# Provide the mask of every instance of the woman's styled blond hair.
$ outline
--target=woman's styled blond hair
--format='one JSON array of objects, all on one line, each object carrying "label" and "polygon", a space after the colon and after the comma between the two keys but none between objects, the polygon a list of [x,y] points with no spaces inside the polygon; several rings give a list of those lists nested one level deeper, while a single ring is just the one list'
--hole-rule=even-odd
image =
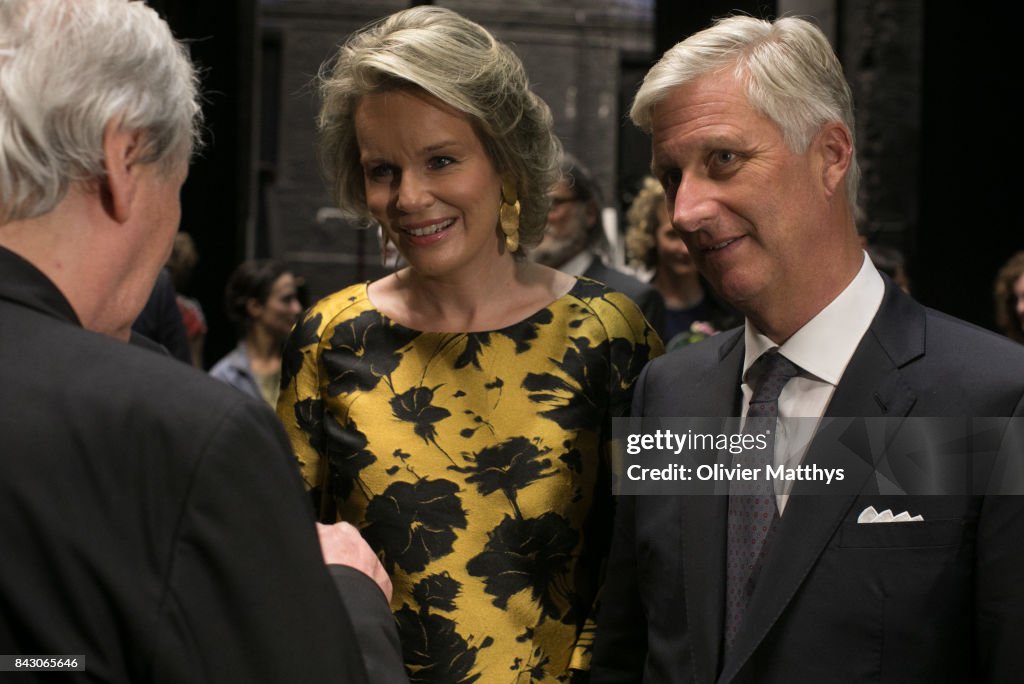
[{"label": "woman's styled blond hair", "polygon": [[530,90],[526,72],[518,56],[479,25],[448,9],[429,6],[421,6],[395,13],[356,32],[340,48],[336,56],[322,67],[318,82],[322,101],[319,119],[322,161],[327,179],[340,207],[354,217],[369,219],[359,152],[355,134],[354,113],[361,99],[368,94],[406,89],[425,93],[467,116],[499,174],[515,179],[520,205],[520,249],[537,244],[543,235],[548,207],[547,191],[557,179],[560,145],[552,130],[552,119],[548,106]]}]

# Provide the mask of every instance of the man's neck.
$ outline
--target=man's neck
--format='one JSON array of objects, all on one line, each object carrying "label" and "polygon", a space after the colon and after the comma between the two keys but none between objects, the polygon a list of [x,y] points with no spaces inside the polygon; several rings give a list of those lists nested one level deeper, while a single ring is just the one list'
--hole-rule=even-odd
[{"label": "man's neck", "polygon": [[[29,262],[47,277],[60,291],[74,310],[84,328],[125,341],[130,339],[132,321],[121,321],[109,313],[117,309],[110,305],[117,296],[115,264],[110,263],[110,248],[82,217],[90,215],[85,203],[87,198],[73,187],[54,211],[38,217],[10,222],[0,227],[0,244]],[[75,221],[69,217],[78,215],[79,219]]]},{"label": "man's neck", "polygon": [[859,271],[863,262],[863,252],[859,245],[832,264],[825,264],[813,274],[809,282],[792,284],[784,291],[777,292],[754,306],[741,302],[736,305],[759,330],[776,344],[782,344],[823,310],[848,287]]}]

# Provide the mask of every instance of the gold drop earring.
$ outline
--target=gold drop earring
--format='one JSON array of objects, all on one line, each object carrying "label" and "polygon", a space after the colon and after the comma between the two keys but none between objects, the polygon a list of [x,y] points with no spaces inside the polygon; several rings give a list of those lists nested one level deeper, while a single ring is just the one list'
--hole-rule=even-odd
[{"label": "gold drop earring", "polygon": [[519,244],[520,207],[514,178],[505,175],[502,185],[502,201],[499,212],[499,219],[502,231],[505,236],[506,246],[510,253],[514,253],[518,250]]}]

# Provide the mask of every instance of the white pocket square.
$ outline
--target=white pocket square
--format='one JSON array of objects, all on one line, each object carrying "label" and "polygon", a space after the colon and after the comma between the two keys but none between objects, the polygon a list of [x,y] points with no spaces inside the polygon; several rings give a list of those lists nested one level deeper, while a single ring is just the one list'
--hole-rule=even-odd
[{"label": "white pocket square", "polygon": [[869,506],[858,515],[857,523],[880,523],[903,522],[920,522],[924,520],[921,515],[917,515],[911,516],[906,510],[895,516],[889,508],[879,513],[873,506]]}]

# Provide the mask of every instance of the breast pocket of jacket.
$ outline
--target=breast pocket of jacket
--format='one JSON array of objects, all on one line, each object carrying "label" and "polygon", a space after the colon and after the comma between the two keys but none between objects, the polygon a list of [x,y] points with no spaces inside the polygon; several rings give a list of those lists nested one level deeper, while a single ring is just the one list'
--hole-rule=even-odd
[{"label": "breast pocket of jacket", "polygon": [[868,523],[847,522],[841,527],[839,548],[876,548],[923,548],[955,546],[962,542],[965,529],[965,521],[961,519],[938,519],[912,522]]}]

